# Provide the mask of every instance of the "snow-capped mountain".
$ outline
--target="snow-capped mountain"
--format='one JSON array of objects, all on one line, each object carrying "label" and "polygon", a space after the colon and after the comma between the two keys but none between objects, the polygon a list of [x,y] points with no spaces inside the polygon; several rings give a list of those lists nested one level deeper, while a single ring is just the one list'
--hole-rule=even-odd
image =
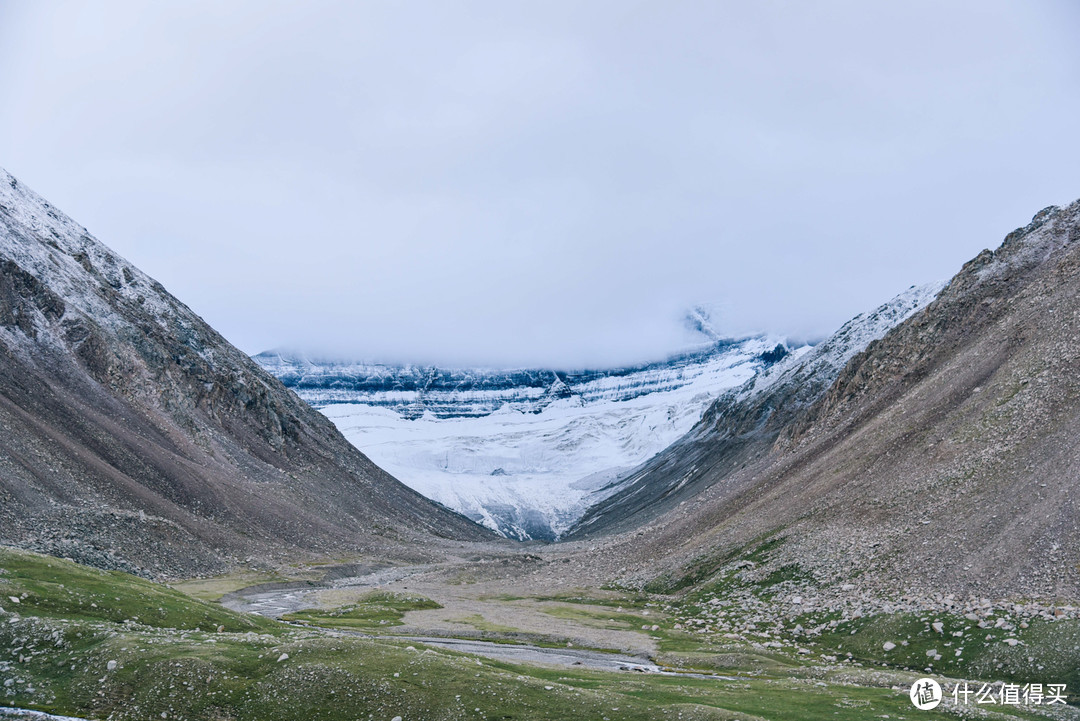
[{"label": "snow-capped mountain", "polygon": [[942,284],[914,287],[873,311],[856,317],[819,346],[789,349],[783,339],[768,335],[739,340],[720,339],[705,308],[696,308],[687,315],[687,324],[705,344],[662,361],[615,369],[564,371],[541,369],[461,369],[316,360],[295,353],[265,352],[254,359],[333,421],[348,440],[385,469],[417,491],[511,538],[553,540],[580,522],[592,523],[599,509],[618,503],[640,477],[634,470],[688,434],[720,397],[740,407],[761,397],[765,420],[775,411],[769,389],[784,387],[787,405],[802,405],[821,395],[851,357],[934,298]]},{"label": "snow-capped mountain", "polygon": [[300,354],[270,351],[255,356],[255,360],[316,408],[341,403],[358,403],[390,409],[406,418],[416,419],[428,414],[441,419],[486,416],[503,408],[536,414],[558,399],[576,398],[585,403],[629,400],[654,393],[671,391],[703,383],[713,386],[711,378],[724,371],[727,361],[715,362],[718,357],[738,358],[743,351],[769,365],[788,353],[781,339],[761,337],[748,340],[713,340],[705,345],[658,362],[618,368],[559,371],[547,369],[460,369],[423,366],[312,360]]},{"label": "snow-capped mountain", "polygon": [[650,458],[690,429],[717,395],[744,382],[791,353],[780,338],[763,336],[740,340],[716,340],[663,361],[616,369],[563,371],[540,369],[457,369],[318,361],[293,354],[266,352],[254,359],[331,419],[351,442],[384,468],[421,493],[511,538],[552,540],[572,525],[587,508],[613,492],[607,488],[618,475]]},{"label": "snow-capped mountain", "polygon": [[863,350],[873,341],[881,338],[891,329],[933,301],[946,285],[946,281],[937,281],[922,285],[912,286],[876,309],[856,316],[802,357],[791,356],[785,358],[741,386],[724,394],[717,406],[742,404],[763,398],[776,388],[783,387],[790,393],[797,394],[802,405],[806,405],[827,389],[854,355]]},{"label": "snow-capped mountain", "polygon": [[603,498],[580,517],[569,536],[581,536],[619,526],[630,518],[652,517],[702,490],[699,484],[713,478],[718,467],[732,468],[768,450],[785,426],[827,392],[848,362],[858,353],[934,300],[946,284],[942,281],[909,288],[875,310],[858,315],[818,345],[790,354],[740,385],[721,393],[690,431],[645,464],[620,477],[608,488],[602,490]]}]

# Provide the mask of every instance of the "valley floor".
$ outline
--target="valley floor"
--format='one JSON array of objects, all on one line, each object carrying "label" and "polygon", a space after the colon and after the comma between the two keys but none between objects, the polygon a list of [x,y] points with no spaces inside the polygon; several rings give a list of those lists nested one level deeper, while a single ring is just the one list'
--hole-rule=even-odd
[{"label": "valley floor", "polygon": [[[1002,694],[1005,684],[1065,683],[1069,703],[1080,684],[1080,623],[1070,612],[1045,618],[1035,609],[990,607],[970,616],[900,604],[857,613],[805,602],[794,612],[788,602],[791,592],[823,600],[827,594],[793,573],[754,580],[725,572],[708,585],[663,593],[582,584],[581,547],[557,546],[508,551],[505,545],[472,544],[449,549],[446,563],[393,568],[364,560],[174,583],[172,587],[9,549],[0,549],[0,704],[90,719],[569,719],[816,719],[929,718],[959,715],[993,718],[1080,718],[1074,704],[956,704],[950,695],[956,682]],[[913,680],[928,675],[942,683],[947,697],[935,711],[917,711],[907,696]]]}]

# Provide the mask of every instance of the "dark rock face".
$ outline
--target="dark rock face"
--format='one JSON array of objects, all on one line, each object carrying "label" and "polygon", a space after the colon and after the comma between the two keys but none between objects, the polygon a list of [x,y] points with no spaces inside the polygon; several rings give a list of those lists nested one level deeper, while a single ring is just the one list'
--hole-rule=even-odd
[{"label": "dark rock face", "polygon": [[751,395],[718,403],[696,431],[650,464],[640,494],[658,486],[670,490],[672,477],[693,490],[660,514],[631,513],[612,526],[639,525],[632,542],[615,540],[609,556],[630,567],[640,562],[642,579],[710,566],[765,538],[775,541],[775,564],[796,564],[826,585],[857,577],[860,588],[889,593],[974,595],[978,597],[1076,598],[1080,593],[1080,464],[1080,204],[1044,209],[1026,226],[1010,234],[996,251],[985,251],[963,267],[935,301],[851,358],[809,405]]},{"label": "dark rock face", "polygon": [[250,557],[249,564],[303,556],[380,554],[385,557],[426,557],[425,542],[437,537],[487,539],[485,530],[407,489],[353,448],[325,417],[310,408],[152,280],[101,245],[69,219],[0,170],[0,432],[0,541],[100,565],[163,576],[222,571]]},{"label": "dark rock face", "polygon": [[788,350],[783,344],[778,344],[775,348],[760,355],[762,361],[769,364],[773,364],[778,362],[788,355]]},{"label": "dark rock face", "polygon": [[65,309],[64,302],[36,279],[10,260],[2,259],[0,263],[0,325],[15,327],[30,337],[36,337],[35,315],[40,314],[50,321],[54,321],[63,316]]}]

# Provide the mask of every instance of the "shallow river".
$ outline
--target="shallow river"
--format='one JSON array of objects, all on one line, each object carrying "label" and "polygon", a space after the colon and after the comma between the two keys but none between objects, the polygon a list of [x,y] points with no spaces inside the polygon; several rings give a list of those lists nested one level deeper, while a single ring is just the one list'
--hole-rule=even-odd
[{"label": "shallow river", "polygon": [[[646,657],[571,648],[550,648],[525,644],[509,644],[478,640],[427,636],[377,635],[344,631],[331,632],[397,640],[413,641],[427,645],[495,659],[521,663],[539,663],[569,667],[576,667],[607,671],[632,671],[648,673],[663,673],[662,669]],[[328,586],[320,583],[306,584],[283,584],[276,586],[257,586],[228,594],[221,602],[230,609],[277,618],[287,613],[316,606],[313,593]],[[403,569],[385,569],[359,578],[353,577],[329,585],[340,587],[375,587],[408,575]]]}]

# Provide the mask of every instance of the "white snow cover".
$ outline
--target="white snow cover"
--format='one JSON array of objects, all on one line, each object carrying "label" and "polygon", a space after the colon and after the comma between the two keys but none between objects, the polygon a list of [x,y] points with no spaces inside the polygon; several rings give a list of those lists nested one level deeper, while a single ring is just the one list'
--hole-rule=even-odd
[{"label": "white snow cover", "polygon": [[[764,366],[758,355],[774,348],[781,341],[773,337],[749,339],[675,372],[666,367],[652,368],[627,376],[599,379],[576,388],[573,397],[555,400],[536,414],[507,401],[498,411],[479,417],[434,418],[430,413],[411,421],[393,410],[360,403],[337,403],[320,408],[351,442],[382,467],[419,492],[509,536],[521,538],[559,536],[589,507],[613,491],[606,488],[617,476],[667,447],[696,423],[710,402],[725,390],[745,382]],[[648,388],[652,391],[626,399],[626,387]]]},{"label": "white snow cover", "polygon": [[983,266],[977,272],[978,282],[984,282],[1016,269],[1043,264],[1054,252],[1077,239],[1067,230],[1073,225],[1075,217],[1080,214],[1080,199],[1065,207],[1049,206],[1036,213],[1029,224],[1011,232]]},{"label": "white snow cover", "polygon": [[[75,221],[52,205],[5,170],[0,167],[0,257],[8,259],[39,279],[64,300],[66,313],[78,312],[102,327],[108,327],[122,334],[138,335],[143,332],[114,309],[101,293],[102,286],[109,285],[125,301],[137,304],[163,327],[175,325],[186,331],[197,326],[201,321],[190,309],[172,296],[157,282],[108,248]],[[191,350],[210,362],[230,367],[229,354],[215,353],[215,347],[197,345],[193,335]],[[59,342],[47,334],[37,339],[38,343]],[[19,337],[10,336],[10,347],[20,348]]]},{"label": "white snow cover", "polygon": [[[537,412],[554,400],[568,394],[580,397],[585,403],[601,400],[629,400],[641,395],[680,389],[690,384],[709,383],[707,376],[716,374],[719,367],[709,359],[746,342],[710,338],[709,344],[695,346],[660,363],[647,363],[629,367],[559,372],[543,369],[491,369],[479,368],[443,369],[430,366],[392,365],[311,359],[302,354],[273,351],[261,353],[254,357],[257,362],[296,391],[301,398],[317,408],[336,403],[356,403],[393,408],[403,415],[416,417],[429,410],[439,417],[483,416],[507,407],[525,412]],[[755,349],[768,339],[762,337],[751,340]],[[782,341],[774,338],[766,351]]]},{"label": "white snow cover", "polygon": [[[113,286],[122,296],[140,303],[160,320],[174,315],[171,299],[157,283],[109,249],[73,220],[50,204],[0,167],[0,231],[0,251],[24,269],[40,278],[68,304],[74,306],[96,320],[114,317],[115,313],[99,295],[98,289],[102,280]],[[95,278],[84,266],[87,262],[102,278]],[[37,234],[51,238],[47,244],[36,240]]]},{"label": "white snow cover", "polygon": [[811,377],[824,378],[831,383],[851,358],[864,349],[873,341],[881,338],[890,330],[933,301],[949,281],[935,281],[924,285],[912,286],[873,311],[858,315],[846,323],[836,332],[806,352],[791,354],[726,395],[734,402],[742,401],[759,394],[778,384],[805,384]]}]

